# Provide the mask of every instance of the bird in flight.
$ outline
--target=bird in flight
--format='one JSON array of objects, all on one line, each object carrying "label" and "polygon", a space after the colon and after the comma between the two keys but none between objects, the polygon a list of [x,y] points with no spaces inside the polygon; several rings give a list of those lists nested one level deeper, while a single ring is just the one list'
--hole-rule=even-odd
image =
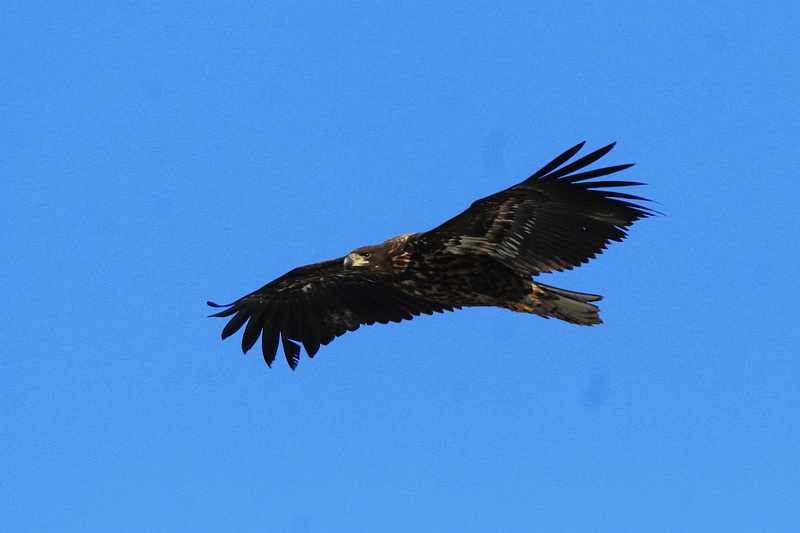
[{"label": "bird in flight", "polygon": [[335,338],[362,325],[384,324],[471,306],[493,306],[583,325],[600,325],[599,308],[591,302],[602,300],[602,296],[561,289],[532,280],[538,274],[572,269],[599,255],[611,241],[622,241],[633,222],[658,213],[635,202],[648,200],[617,189],[642,183],[623,181],[589,181],[630,168],[630,164],[585,170],[613,148],[613,143],[571,162],[583,146],[583,142],[561,154],[523,182],[474,202],[467,210],[430,231],[400,235],[380,244],[358,248],[343,257],[297,268],[228,305],[207,304],[222,309],[211,317],[232,317],[222,331],[223,340],[244,327],[241,344],[244,354],[261,338],[262,355],[270,368],[275,359],[280,341],[289,367],[296,369],[302,345],[310,358]]}]

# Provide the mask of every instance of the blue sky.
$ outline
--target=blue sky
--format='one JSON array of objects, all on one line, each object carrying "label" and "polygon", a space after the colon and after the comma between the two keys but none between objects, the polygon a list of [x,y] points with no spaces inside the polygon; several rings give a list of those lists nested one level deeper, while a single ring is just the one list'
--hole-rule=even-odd
[{"label": "blue sky", "polygon": [[[800,529],[800,349],[797,266],[800,142],[800,8],[788,4],[553,2],[521,3],[226,3],[4,2],[0,8],[0,188],[5,207],[0,210],[0,294],[5,305],[0,341],[0,530],[481,531],[793,531]],[[544,283],[604,295],[601,327],[585,328],[496,309],[475,309],[349,332],[291,371],[281,360],[270,371],[257,352],[241,355],[238,338],[220,342],[221,320],[207,318],[206,299],[229,302],[295,267],[343,255],[355,247],[434,227],[480,198],[518,182],[562,151],[585,139],[590,150],[617,140],[607,164],[637,163],[620,177],[649,184],[637,190],[667,215],[638,222],[628,240],[577,271],[543,277]]]}]

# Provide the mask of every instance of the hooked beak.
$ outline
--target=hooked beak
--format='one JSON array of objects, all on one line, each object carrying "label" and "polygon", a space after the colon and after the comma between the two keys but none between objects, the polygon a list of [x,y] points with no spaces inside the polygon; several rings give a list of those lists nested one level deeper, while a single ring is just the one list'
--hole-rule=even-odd
[{"label": "hooked beak", "polygon": [[343,264],[343,269],[346,270],[350,269],[354,263],[354,258],[353,260],[352,254],[348,254],[344,259]]}]

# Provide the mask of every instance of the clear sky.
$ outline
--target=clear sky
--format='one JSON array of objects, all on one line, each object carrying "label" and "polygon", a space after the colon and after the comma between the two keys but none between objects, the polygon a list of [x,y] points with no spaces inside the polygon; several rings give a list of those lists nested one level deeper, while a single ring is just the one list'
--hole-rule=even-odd
[{"label": "clear sky", "polygon": [[[161,531],[800,531],[800,359],[798,253],[800,178],[800,9],[796,3],[679,2],[675,3],[564,2],[342,3],[258,2],[6,2],[0,4],[0,295],[4,304],[0,343],[0,530]],[[544,283],[602,295],[603,326],[586,328],[497,309],[473,309],[349,332],[291,371],[281,359],[269,370],[257,352],[241,355],[238,336],[221,342],[222,320],[207,318],[206,300],[230,302],[297,266],[332,258],[403,233],[430,229],[484,196],[519,182],[557,154],[584,139],[589,150],[617,141],[605,164],[637,163],[619,177],[649,184],[636,190],[667,216],[637,222],[627,240],[578,270],[543,277]]]}]

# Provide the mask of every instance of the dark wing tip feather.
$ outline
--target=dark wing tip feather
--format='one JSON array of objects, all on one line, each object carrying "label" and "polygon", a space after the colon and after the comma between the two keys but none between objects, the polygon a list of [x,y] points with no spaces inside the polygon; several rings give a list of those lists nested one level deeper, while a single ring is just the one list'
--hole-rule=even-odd
[{"label": "dark wing tip feather", "polygon": [[[578,173],[567,176],[563,178],[571,183],[575,183],[607,175],[621,171],[636,165],[633,162],[628,164],[624,164],[611,166]],[[638,184],[640,183],[626,182],[619,182],[622,183]]]},{"label": "dark wing tip feather", "polygon": [[558,156],[527,179],[530,180],[536,180],[548,174],[559,167],[574,156],[578,152],[582,149],[586,142],[587,141],[583,141]]},{"label": "dark wing tip feather", "polygon": [[279,334],[276,327],[271,323],[265,323],[263,332],[262,333],[262,354],[267,366],[271,368],[276,356],[279,339]]},{"label": "dark wing tip feather", "polygon": [[230,320],[223,329],[221,335],[223,340],[229,337],[240,329],[244,324],[247,320],[250,315],[244,310],[238,310],[236,314]]},{"label": "dark wing tip feather", "polygon": [[295,370],[298,364],[300,355],[300,346],[296,343],[292,341],[284,336],[281,336],[282,345],[283,345],[284,354],[289,365],[292,370]]},{"label": "dark wing tip feather", "polygon": [[233,314],[238,310],[233,307],[234,303],[221,305],[213,302],[208,301],[207,305],[214,308],[222,309],[224,310],[207,316],[210,317],[226,317]]},{"label": "dark wing tip feather", "polygon": [[616,143],[612,143],[586,155],[553,173],[547,177],[556,178],[567,175],[577,170],[588,166],[601,158],[613,149]]},{"label": "dark wing tip feather", "polygon": [[[555,180],[569,175],[592,164],[604,156],[613,149],[616,143],[611,143],[584,156],[562,167],[561,165],[565,164],[574,156],[585,143],[583,142],[557,157],[526,181],[545,180]],[[607,173],[615,172],[628,167],[622,167]],[[594,171],[589,171],[592,173],[600,172],[606,169],[599,169]],[[569,181],[573,181],[571,176]]]},{"label": "dark wing tip feather", "polygon": [[596,181],[582,185],[589,189],[596,188],[612,188],[616,187],[639,186],[646,185],[646,183],[629,181]]},{"label": "dark wing tip feather", "polygon": [[242,352],[246,354],[255,344],[262,332],[263,326],[262,318],[261,314],[256,314],[251,316],[245,328],[241,342]]},{"label": "dark wing tip feather", "polygon": [[313,358],[316,354],[320,347],[320,342],[315,339],[313,340],[307,340],[303,341],[303,346],[308,354],[309,358]]}]

